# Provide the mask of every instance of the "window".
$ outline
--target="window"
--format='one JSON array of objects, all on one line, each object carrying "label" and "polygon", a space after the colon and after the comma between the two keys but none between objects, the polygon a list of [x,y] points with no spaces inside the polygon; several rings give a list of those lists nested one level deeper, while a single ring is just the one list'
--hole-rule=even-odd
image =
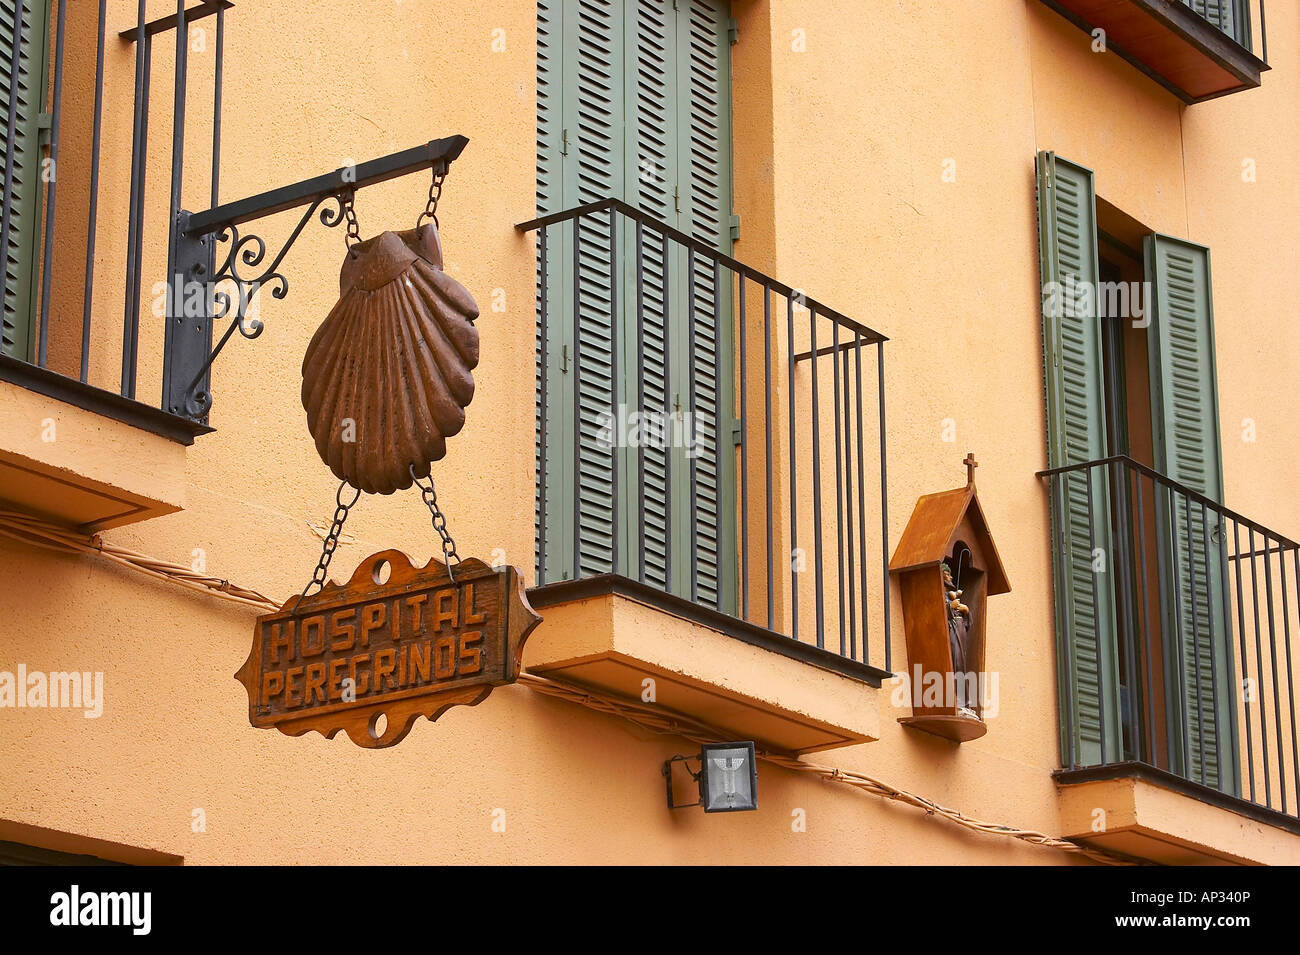
[{"label": "window", "polygon": [[[1135,457],[1180,489],[1179,493],[1152,494],[1138,518],[1127,479],[1105,465],[1076,471],[1052,496],[1062,747],[1074,765],[1085,766],[1140,757],[1138,711],[1158,716],[1160,760],[1191,779],[1228,791],[1237,785],[1234,699],[1222,527],[1208,525],[1205,510],[1189,510],[1188,492],[1223,502],[1209,249],[1183,240],[1148,232],[1140,235],[1141,251],[1113,232],[1132,233],[1137,224],[1096,198],[1092,172],[1045,151],[1037,157],[1041,274],[1044,285],[1044,332],[1049,468],[1079,465],[1119,454]],[[1133,610],[1120,595],[1118,579],[1146,567],[1153,580],[1141,593],[1159,594],[1146,642],[1134,638]],[[1151,541],[1158,552],[1147,562],[1132,547],[1134,540]],[[1136,699],[1162,693],[1164,705],[1138,707]],[[1099,209],[1113,231],[1098,228]],[[1128,284],[1140,276],[1146,286]]]},{"label": "window", "polygon": [[[608,572],[627,574],[644,557],[648,583],[726,611],[735,604],[734,455],[716,454],[719,442],[733,448],[738,434],[732,413],[730,281],[715,283],[711,267],[693,268],[688,252],[647,233],[644,249],[643,356],[635,355],[634,246],[630,228],[617,230],[611,247],[610,224],[584,219],[578,232],[548,246],[546,309],[551,316],[578,316],[547,323],[546,407],[540,410],[538,442],[540,512],[545,515],[544,552],[538,555],[548,581]],[[538,215],[562,211],[614,197],[721,251],[731,248],[730,54],[726,5],[715,0],[540,0],[538,26]],[[644,462],[619,438],[632,412],[657,414],[666,427],[660,440],[648,437]],[[574,302],[574,282],[555,279],[581,272],[581,297]],[[632,552],[642,524],[647,528],[644,554]],[[694,568],[687,555],[692,536],[697,543]],[[607,440],[621,447],[611,460]],[[687,393],[692,369],[698,387]]]},{"label": "window", "polygon": [[[12,177],[6,172],[0,242],[5,248],[2,326],[0,330],[0,354],[30,362],[34,343],[32,316],[36,300],[37,252],[41,230],[41,123],[46,80],[45,43],[48,19],[48,0],[20,4],[14,0],[0,0],[0,97],[0,141],[5,163],[11,163]],[[21,23],[16,23],[19,8],[23,10]]]},{"label": "window", "polygon": [[1246,0],[1180,0],[1183,4],[1189,7],[1227,35],[1235,40],[1244,47],[1250,49],[1250,18],[1246,8]]}]

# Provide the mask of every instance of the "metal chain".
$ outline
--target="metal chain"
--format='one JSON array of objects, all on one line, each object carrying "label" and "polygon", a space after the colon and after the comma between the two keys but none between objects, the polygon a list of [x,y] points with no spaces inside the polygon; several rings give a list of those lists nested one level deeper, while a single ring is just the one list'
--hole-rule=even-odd
[{"label": "metal chain", "polygon": [[336,495],[336,508],[330,529],[324,540],[322,553],[312,577],[300,595],[294,606],[294,611],[313,586],[323,589],[326,580],[327,570],[338,543],[338,539],[351,507],[355,505],[361,493],[360,489],[356,489],[351,501],[344,503],[343,492],[348,485],[346,480],[341,482]]},{"label": "metal chain", "polygon": [[436,491],[431,473],[428,478],[428,486],[423,485],[415,474],[413,464],[410,468],[411,477],[421,492],[422,497],[432,516],[432,526],[441,538],[444,558],[451,581],[455,582],[452,566],[452,562],[459,564],[461,559],[457,553],[455,543],[447,529],[445,516],[438,505]]},{"label": "metal chain", "polygon": [[354,207],[355,192],[350,192],[344,201],[344,213],[346,221],[345,244],[351,254],[355,255],[354,249],[360,238],[359,226]]},{"label": "metal chain", "polygon": [[432,219],[436,228],[440,228],[436,213],[437,206],[441,196],[444,180],[447,174],[447,168],[445,163],[439,163],[434,166],[426,207],[417,219],[416,228],[420,228],[425,219]]}]

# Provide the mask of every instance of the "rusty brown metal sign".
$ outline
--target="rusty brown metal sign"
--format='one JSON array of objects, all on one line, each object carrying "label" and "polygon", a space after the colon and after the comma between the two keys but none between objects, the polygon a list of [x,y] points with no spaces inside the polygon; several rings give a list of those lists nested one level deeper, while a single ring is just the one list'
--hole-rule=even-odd
[{"label": "rusty brown metal sign", "polygon": [[313,596],[289,598],[279,611],[257,618],[251,654],[235,676],[248,692],[250,724],[296,736],[315,730],[330,739],[341,729],[359,746],[382,749],[402,741],[420,715],[434,721],[451,705],[477,705],[497,687],[518,679],[523,643],[541,619],[528,603],[519,571],[512,567],[496,569],[472,557],[455,565],[453,580],[445,565],[435,560],[417,569],[401,551],[386,550],[367,557],[344,586],[331,582]]},{"label": "rusty brown metal sign", "polygon": [[472,372],[479,360],[478,308],[469,292],[443,270],[442,249],[436,225],[431,222],[410,231],[386,232],[349,248],[340,275],[341,298],[314,334],[303,359],[301,393],[309,428],[321,458],[339,478],[367,493],[391,494],[430,474],[430,463],[444,458],[447,439],[462,431],[475,387]]}]

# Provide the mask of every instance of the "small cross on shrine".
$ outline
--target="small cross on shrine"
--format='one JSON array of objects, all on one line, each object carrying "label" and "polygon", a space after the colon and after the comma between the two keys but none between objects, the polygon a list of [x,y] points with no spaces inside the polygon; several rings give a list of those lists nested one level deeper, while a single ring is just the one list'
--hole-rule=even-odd
[{"label": "small cross on shrine", "polygon": [[972,451],[968,453],[963,462],[967,469],[967,486],[970,487],[974,485],[974,471],[978,464]]}]

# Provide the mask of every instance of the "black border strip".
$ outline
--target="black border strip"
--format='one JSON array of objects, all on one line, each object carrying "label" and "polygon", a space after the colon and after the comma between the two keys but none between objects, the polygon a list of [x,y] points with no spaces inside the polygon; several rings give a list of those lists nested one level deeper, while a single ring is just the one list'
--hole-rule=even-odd
[{"label": "black border strip", "polygon": [[46,396],[125,423],[187,446],[192,445],[197,436],[213,432],[214,428],[164,411],[160,409],[14,358],[0,355],[0,379]]},{"label": "black border strip", "polygon": [[629,598],[689,621],[709,627],[748,644],[861,681],[877,688],[894,675],[890,672],[840,655],[660,590],[652,586],[615,574],[601,574],[576,580],[558,581],[531,588],[527,592],[531,606],[538,609],[584,599],[615,595]]}]

